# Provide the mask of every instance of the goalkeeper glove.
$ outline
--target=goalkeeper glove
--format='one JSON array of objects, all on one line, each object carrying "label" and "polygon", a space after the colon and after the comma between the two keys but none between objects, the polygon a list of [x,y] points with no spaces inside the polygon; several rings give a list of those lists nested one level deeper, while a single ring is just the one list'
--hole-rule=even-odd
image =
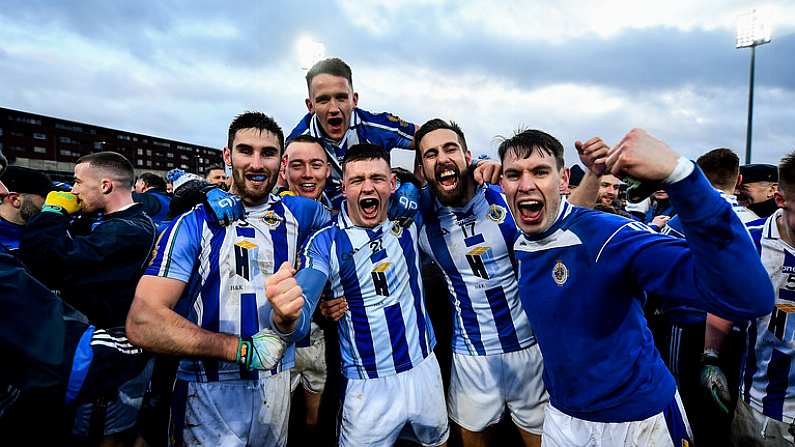
[{"label": "goalkeeper glove", "polygon": [[403,225],[412,221],[418,211],[418,206],[420,198],[419,182],[413,174],[404,169],[398,168],[393,168],[393,172],[396,176],[396,189],[390,198],[390,202],[387,214],[390,220],[397,220]]},{"label": "goalkeeper glove", "polygon": [[60,213],[58,214],[65,215],[73,214],[79,211],[81,207],[81,203],[77,195],[69,192],[56,191],[52,191],[48,193],[41,211]]},{"label": "goalkeeper glove", "polygon": [[720,366],[718,353],[712,350],[707,350],[702,355],[701,361],[702,367],[700,378],[701,384],[709,400],[712,400],[724,414],[729,414],[728,406],[731,399],[728,383],[725,375],[721,369]]},{"label": "goalkeeper glove", "polygon": [[244,337],[240,338],[237,352],[236,363],[244,366],[249,370],[269,370],[275,368],[279,363],[287,347],[287,343],[275,332],[269,329],[264,329],[250,337]]},{"label": "goalkeeper glove", "polygon": [[245,209],[240,199],[236,195],[228,193],[213,185],[204,188],[203,190],[205,197],[205,203],[215,217],[217,222],[221,226],[227,226],[231,224],[235,221],[241,219],[245,216]]}]

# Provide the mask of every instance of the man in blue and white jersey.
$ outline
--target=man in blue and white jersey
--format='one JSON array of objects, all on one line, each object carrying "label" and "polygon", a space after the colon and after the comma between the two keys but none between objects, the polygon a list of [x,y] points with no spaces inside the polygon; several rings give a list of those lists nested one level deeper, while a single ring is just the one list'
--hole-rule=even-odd
[{"label": "man in blue and white jersey", "polygon": [[265,281],[283,262],[294,263],[300,246],[313,229],[322,226],[330,217],[328,211],[316,202],[299,197],[278,197],[270,193],[277,178],[284,139],[280,127],[269,117],[257,111],[238,115],[230,125],[228,146],[224,150],[224,162],[232,167],[233,180],[230,192],[239,196],[246,209],[246,217],[223,228],[211,219],[205,206],[199,205],[173,221],[160,236],[150,264],[139,284],[126,322],[132,343],[152,351],[184,357],[177,372],[171,416],[171,442],[178,445],[281,446],[286,444],[290,394],[288,369],[293,365],[293,348],[269,328],[270,304],[265,296]]},{"label": "man in blue and white jersey", "polygon": [[[448,412],[465,446],[490,445],[488,428],[500,420],[507,407],[526,445],[540,445],[545,403],[548,399],[542,380],[542,358],[518,295],[513,247],[518,231],[501,190],[493,185],[477,185],[469,169],[472,159],[463,132],[457,124],[435,119],[421,125],[415,137],[416,152],[429,187],[423,190],[421,209],[424,225],[420,233],[420,246],[443,270],[453,311],[453,358],[448,396]],[[584,194],[589,195],[583,202],[593,205],[598,187],[598,177],[589,170],[581,186],[573,195],[575,201]],[[589,154],[599,148],[603,158],[609,149],[599,138],[584,148]]]},{"label": "man in blue and white jersey", "polygon": [[[694,307],[661,299],[660,304],[662,314],[655,335],[663,359],[676,380],[686,412],[691,415],[690,420],[696,442],[700,445],[727,445],[729,429],[738,387],[741,357],[744,350],[743,332],[733,327],[731,322]],[[739,179],[739,157],[728,148],[718,148],[701,155],[696,162],[710,183],[729,204],[742,223],[758,219],[754,213],[739,204],[733,193]],[[675,215],[660,232],[679,238],[685,238],[681,218]],[[707,398],[714,386],[715,392],[714,397]]]},{"label": "man in blue and white jersey", "polygon": [[[417,242],[419,221],[401,226],[387,219],[388,202],[396,181],[389,168],[389,154],[377,145],[361,144],[350,148],[343,162],[343,189],[346,199],[340,212],[330,225],[313,234],[302,251],[300,269],[293,279],[292,270],[288,265],[268,280],[267,294],[272,303],[275,329],[299,339],[309,331],[311,316],[327,280],[335,296],[345,295],[349,309],[338,323],[343,374],[346,379],[340,421],[339,444],[345,446],[392,446],[399,437],[409,437],[423,445],[445,445],[449,433],[440,370],[433,351],[436,339],[425,308]],[[301,311],[299,320],[289,317],[297,309]]]},{"label": "man in blue and white jersey", "polygon": [[655,347],[641,308],[647,293],[698,307],[730,320],[742,320],[766,313],[772,305],[773,291],[748,237],[734,237],[745,232],[742,223],[694,165],[642,130],[635,129],[627,134],[604,161],[611,174],[653,183],[662,182],[679,212],[687,237],[686,241],[658,234],[640,223],[619,216],[573,207],[561,198],[560,191],[565,188],[568,176],[563,166],[563,146],[552,136],[537,130],[524,131],[502,142],[498,150],[504,167],[502,187],[521,234],[514,246],[518,267],[519,294],[544,357],[544,380],[550,399],[544,420],[543,441],[545,446],[678,446],[690,444],[692,438],[674,382]]},{"label": "man in blue and white jersey", "polygon": [[732,424],[732,442],[738,446],[767,446],[792,445],[795,441],[795,320],[789,316],[795,311],[795,201],[795,153],[790,153],[781,160],[778,169],[778,189],[773,196],[779,209],[769,217],[749,223],[750,232],[776,294],[775,303],[770,313],[751,321],[748,336],[748,347],[741,398],[738,403]]},{"label": "man in blue and white jersey", "polygon": [[[339,58],[329,58],[318,62],[306,73],[308,96],[305,100],[308,112],[288,135],[288,141],[301,134],[308,134],[323,140],[324,147],[328,155],[332,171],[331,177],[326,186],[326,193],[337,209],[343,198],[340,186],[342,174],[341,163],[348,148],[360,143],[371,143],[381,146],[388,151],[395,148],[412,149],[412,140],[417,126],[390,113],[372,113],[358,107],[358,93],[353,90],[352,75],[351,68]],[[498,163],[488,160],[480,160],[477,165],[483,169],[477,173],[495,183],[499,180],[499,172]]]}]

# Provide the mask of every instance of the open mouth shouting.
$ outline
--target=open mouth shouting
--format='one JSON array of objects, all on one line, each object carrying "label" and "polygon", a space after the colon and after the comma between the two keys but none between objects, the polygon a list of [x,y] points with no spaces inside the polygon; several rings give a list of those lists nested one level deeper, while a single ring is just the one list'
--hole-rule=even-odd
[{"label": "open mouth shouting", "polygon": [[374,219],[378,216],[380,201],[377,197],[367,197],[365,198],[361,198],[358,203],[363,217],[366,219]]},{"label": "open mouth shouting", "polygon": [[459,173],[457,167],[454,165],[445,165],[447,166],[442,166],[436,169],[436,180],[441,190],[448,193],[454,192],[457,188],[459,184]]},{"label": "open mouth shouting", "polygon": [[339,136],[343,135],[343,127],[344,121],[342,117],[332,117],[327,120],[328,127],[327,131],[330,135]]},{"label": "open mouth shouting", "polygon": [[538,224],[543,220],[544,214],[543,212],[544,208],[544,204],[540,199],[524,198],[517,201],[517,208],[519,212],[519,217],[524,224],[531,225]]}]

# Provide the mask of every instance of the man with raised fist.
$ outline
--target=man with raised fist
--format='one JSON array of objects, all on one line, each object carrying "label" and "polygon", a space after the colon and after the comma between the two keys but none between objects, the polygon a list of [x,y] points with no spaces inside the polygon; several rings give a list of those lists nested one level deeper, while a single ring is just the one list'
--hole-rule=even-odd
[{"label": "man with raised fist", "polygon": [[294,196],[279,197],[270,193],[277,179],[284,140],[282,130],[272,118],[257,112],[246,112],[235,118],[230,126],[223,161],[232,168],[233,183],[229,191],[242,199],[246,216],[223,227],[208,205],[200,205],[174,220],[160,236],[152,255],[152,260],[139,284],[127,321],[127,331],[132,342],[151,351],[183,357],[177,373],[171,415],[170,440],[177,445],[226,445],[281,446],[286,444],[290,396],[289,370],[293,365],[293,345],[269,328],[271,305],[265,297],[265,281],[284,263],[293,264],[300,246],[313,229],[329,221],[329,212],[317,202]]}]

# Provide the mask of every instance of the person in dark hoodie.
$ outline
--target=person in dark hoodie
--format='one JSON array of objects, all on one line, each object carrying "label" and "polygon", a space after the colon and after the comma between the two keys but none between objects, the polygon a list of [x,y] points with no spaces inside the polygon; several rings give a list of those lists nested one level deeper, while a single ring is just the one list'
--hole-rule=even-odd
[{"label": "person in dark hoodie", "polygon": [[776,166],[768,164],[748,164],[740,167],[740,182],[737,188],[737,195],[739,204],[746,207],[755,213],[761,218],[766,218],[773,214],[778,208],[775,202],[774,195],[778,188],[778,172]]}]

